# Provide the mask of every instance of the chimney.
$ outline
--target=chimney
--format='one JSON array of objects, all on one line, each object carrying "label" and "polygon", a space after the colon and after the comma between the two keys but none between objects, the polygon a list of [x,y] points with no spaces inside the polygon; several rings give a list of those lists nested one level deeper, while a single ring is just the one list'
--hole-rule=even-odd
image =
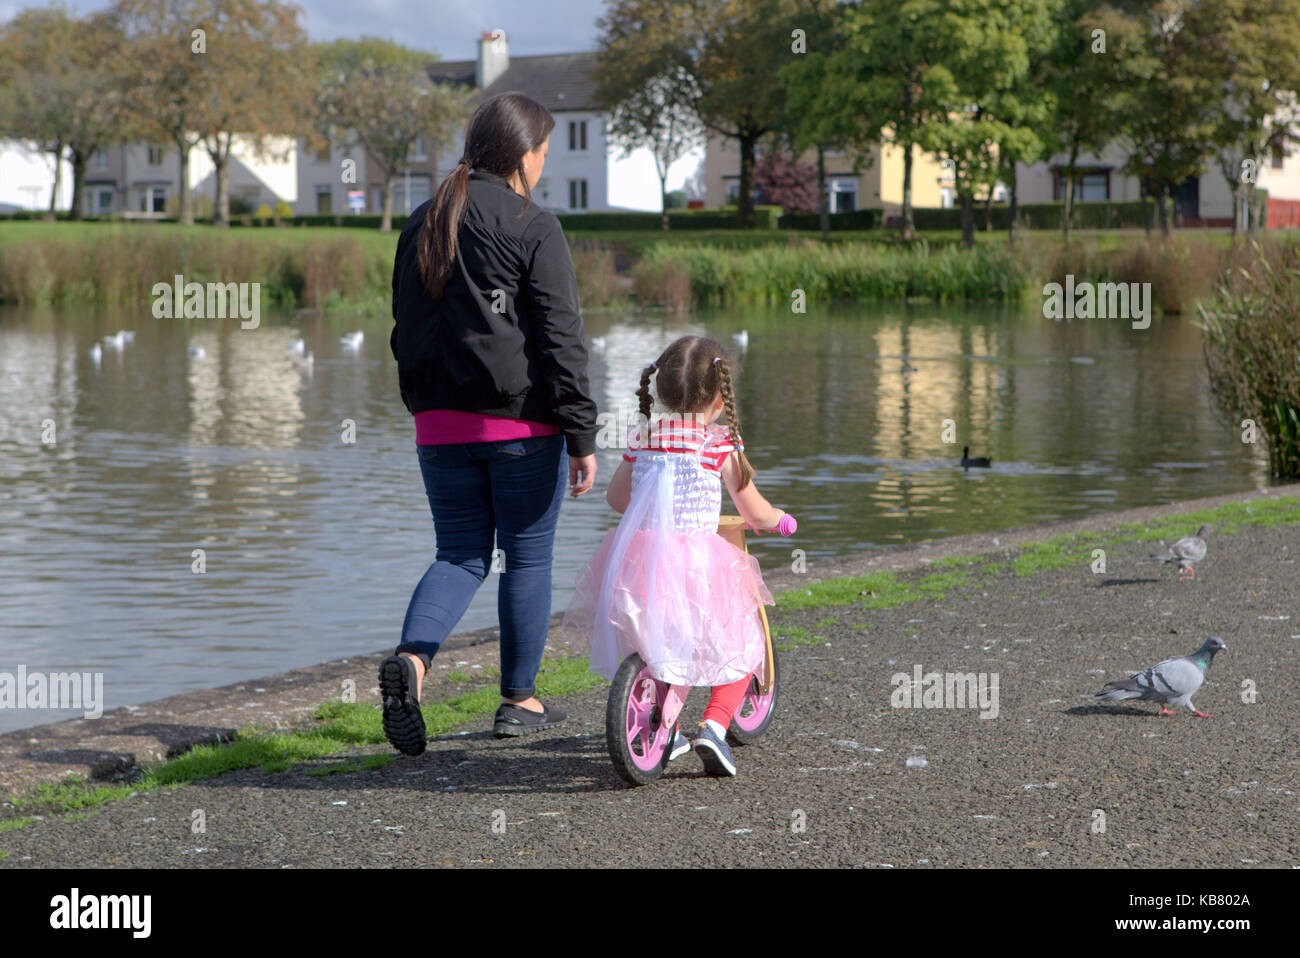
[{"label": "chimney", "polygon": [[489,86],[507,70],[509,61],[505,32],[499,28],[491,31],[484,32],[478,41],[478,55],[476,71],[476,85],[479,90]]}]

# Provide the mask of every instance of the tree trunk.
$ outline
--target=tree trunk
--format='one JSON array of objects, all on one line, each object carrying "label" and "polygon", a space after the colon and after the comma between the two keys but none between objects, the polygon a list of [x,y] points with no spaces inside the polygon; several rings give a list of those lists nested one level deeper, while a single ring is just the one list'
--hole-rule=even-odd
[{"label": "tree trunk", "polygon": [[737,226],[746,229],[754,228],[753,175],[755,159],[755,147],[757,138],[755,134],[747,133],[740,136],[740,151],[741,157],[739,192],[737,200]]},{"label": "tree trunk", "polygon": [[1231,241],[1234,246],[1238,240],[1241,223],[1241,185],[1235,177],[1228,177],[1233,204],[1233,209],[1231,233]]},{"label": "tree trunk", "polygon": [[656,164],[659,175],[661,186],[661,228],[664,232],[669,231],[669,222],[667,202],[666,179],[666,166],[663,173],[659,173],[658,162]]},{"label": "tree trunk", "polygon": [[1009,220],[1008,241],[1009,245],[1015,245],[1018,226],[1018,197],[1016,162],[1012,160],[1009,165],[1010,178],[1009,183]]},{"label": "tree trunk", "polygon": [[959,195],[961,228],[962,232],[962,246],[968,249],[973,247],[975,243],[974,198],[973,194],[967,192]]},{"label": "tree trunk", "polygon": [[903,202],[901,234],[903,240],[908,241],[915,239],[916,234],[913,217],[912,204],[913,144],[909,142],[904,145],[904,165]]},{"label": "tree trunk", "polygon": [[217,155],[212,157],[214,167],[215,195],[213,215],[213,226],[221,228],[228,228],[230,223],[229,187],[228,176],[228,156],[223,156],[219,150]]},{"label": "tree trunk", "polygon": [[391,172],[385,176],[383,190],[383,203],[381,221],[379,229],[381,233],[391,232],[392,204],[394,186],[397,174]]},{"label": "tree trunk", "polygon": [[1072,144],[1068,163],[1063,205],[1063,227],[1065,242],[1069,242],[1071,234],[1071,224],[1073,209],[1073,188],[1076,175],[1075,171],[1078,155],[1078,149],[1077,140]]},{"label": "tree trunk", "polygon": [[823,145],[817,144],[817,167],[819,202],[819,227],[823,241],[829,240],[829,198],[825,173],[825,167],[824,156],[825,150]]},{"label": "tree trunk", "polygon": [[73,193],[71,203],[70,220],[79,221],[83,219],[84,186],[86,165],[88,161],[88,155],[75,147],[70,147],[72,161],[73,183]]},{"label": "tree trunk", "polygon": [[62,173],[62,164],[64,145],[60,139],[54,152],[55,160],[53,188],[49,208],[44,218],[49,221],[55,221],[57,217],[57,201],[61,191]]},{"label": "tree trunk", "polygon": [[182,135],[174,141],[179,153],[179,187],[177,213],[177,220],[179,224],[189,226],[194,225],[194,211],[188,183],[190,167],[189,155],[193,145]]},{"label": "tree trunk", "polygon": [[1171,212],[1172,198],[1167,188],[1161,185],[1156,196],[1162,237],[1167,241],[1171,236]]}]

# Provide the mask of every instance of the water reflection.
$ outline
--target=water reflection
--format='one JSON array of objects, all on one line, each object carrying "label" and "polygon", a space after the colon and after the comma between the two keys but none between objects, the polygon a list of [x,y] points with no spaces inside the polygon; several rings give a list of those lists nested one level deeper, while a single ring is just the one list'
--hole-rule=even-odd
[{"label": "water reflection", "polygon": [[[146,311],[0,311],[0,669],[102,669],[110,708],[379,648],[396,641],[409,593],[435,552],[433,530],[415,456],[413,428],[398,396],[385,316],[334,321],[266,315],[256,331],[228,322],[154,320]],[[751,537],[751,547],[767,568],[786,564],[795,545],[811,557],[1265,486],[1268,463],[1211,409],[1197,329],[1172,318],[1140,331],[1104,321],[1061,323],[999,309],[931,306],[823,308],[801,316],[777,308],[701,311],[691,316],[589,314],[592,388],[604,413],[633,414],[641,370],[680,334],[710,334],[739,355],[738,399],[746,445],[763,493],[801,519],[797,538]],[[617,518],[602,497],[622,449],[599,449],[597,490],[564,506],[557,538],[554,605],[566,603],[578,569]],[[468,629],[494,623],[496,579],[488,578],[462,624]],[[0,711],[0,731],[70,716]],[[957,464],[962,446],[993,459],[992,469],[963,471]],[[339,337],[360,327],[367,333],[359,351],[344,350]],[[316,360],[310,370],[289,344],[300,335]],[[103,341],[121,328],[137,334],[119,349]],[[55,443],[42,443],[44,421],[55,423]]]}]

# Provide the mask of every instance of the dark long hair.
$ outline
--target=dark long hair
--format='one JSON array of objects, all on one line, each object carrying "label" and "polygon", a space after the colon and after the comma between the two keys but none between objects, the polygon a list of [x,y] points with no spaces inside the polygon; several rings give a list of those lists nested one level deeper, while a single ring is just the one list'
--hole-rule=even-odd
[{"label": "dark long hair", "polygon": [[680,338],[671,344],[653,364],[643,368],[638,393],[641,423],[649,420],[653,402],[650,390],[650,379],[657,374],[655,392],[660,403],[673,413],[690,415],[704,411],[721,393],[730,438],[734,446],[739,473],[738,489],[745,489],[755,473],[741,450],[740,420],[736,409],[734,384],[735,361],[717,341],[693,335]]},{"label": "dark long hair", "polygon": [[542,104],[520,92],[508,92],[493,96],[481,103],[469,121],[464,150],[457,167],[446,177],[428,207],[418,238],[418,261],[421,279],[432,298],[441,299],[458,251],[458,232],[468,204],[470,170],[490,173],[508,179],[515,174],[524,190],[526,208],[532,197],[523,167],[523,156],[545,141],[555,126],[554,118]]}]

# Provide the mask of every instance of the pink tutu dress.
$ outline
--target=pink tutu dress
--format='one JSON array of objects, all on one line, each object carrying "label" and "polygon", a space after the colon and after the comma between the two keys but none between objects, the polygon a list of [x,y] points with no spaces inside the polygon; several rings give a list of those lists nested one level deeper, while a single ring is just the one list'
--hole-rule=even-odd
[{"label": "pink tutu dress", "polygon": [[590,669],[611,681],[623,658],[637,651],[655,678],[674,685],[715,686],[733,683],[764,667],[765,639],[758,609],[774,600],[763,581],[757,560],[717,534],[721,502],[721,466],[733,448],[725,427],[679,422],[661,422],[649,447],[635,434],[623,459],[633,463],[630,503],[618,526],[611,530],[578,578],[575,595],[564,617],[563,628],[588,640]]}]

